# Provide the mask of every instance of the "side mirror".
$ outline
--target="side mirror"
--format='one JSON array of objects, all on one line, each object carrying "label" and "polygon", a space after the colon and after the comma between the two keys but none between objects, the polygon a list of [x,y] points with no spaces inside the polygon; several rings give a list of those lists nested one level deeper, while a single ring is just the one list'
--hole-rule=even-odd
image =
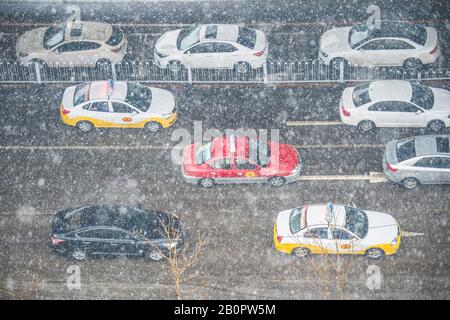
[{"label": "side mirror", "polygon": [[188,54],[189,55],[191,53],[190,50],[188,50],[184,52],[184,54]]}]

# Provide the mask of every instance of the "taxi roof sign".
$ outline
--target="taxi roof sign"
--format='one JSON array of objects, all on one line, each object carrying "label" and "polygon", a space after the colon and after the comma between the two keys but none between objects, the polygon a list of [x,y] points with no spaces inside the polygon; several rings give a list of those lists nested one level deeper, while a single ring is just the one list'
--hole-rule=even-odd
[{"label": "taxi roof sign", "polygon": [[332,202],[331,201],[327,203],[327,221],[329,225],[334,219],[334,213],[333,209],[334,207]]}]

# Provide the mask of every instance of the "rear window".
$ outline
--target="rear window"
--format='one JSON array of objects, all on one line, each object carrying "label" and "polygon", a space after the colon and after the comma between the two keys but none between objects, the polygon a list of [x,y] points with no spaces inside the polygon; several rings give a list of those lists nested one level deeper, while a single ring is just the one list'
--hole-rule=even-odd
[{"label": "rear window", "polygon": [[398,162],[401,162],[412,158],[416,156],[415,143],[415,139],[413,138],[409,138],[411,139],[408,139],[397,142],[397,158]]},{"label": "rear window", "polygon": [[243,27],[239,27],[237,42],[238,43],[242,45],[251,49],[255,48],[257,33],[256,35],[256,30]]},{"label": "rear window", "polygon": [[119,44],[123,39],[123,33],[119,27],[113,26],[112,28],[112,32],[111,36],[106,43],[107,44],[111,46],[115,46]]},{"label": "rear window", "polygon": [[81,103],[88,101],[89,97],[90,83],[85,83],[76,86],[74,94],[74,103],[73,101],[74,106],[75,106]]},{"label": "rear window", "polygon": [[445,137],[438,137],[436,138],[437,148],[437,152],[448,153],[450,152],[449,142],[449,138]]},{"label": "rear window", "polygon": [[205,39],[215,39],[217,36],[218,26],[216,25],[208,25],[206,28],[205,35]]},{"label": "rear window", "polygon": [[368,83],[355,87],[355,88],[353,92],[353,102],[356,107],[359,107],[370,102],[371,102],[371,100],[369,94],[369,89],[370,83]]},{"label": "rear window", "polygon": [[305,228],[306,228],[307,224],[306,223],[306,218],[307,206],[299,208],[293,209],[290,215],[289,222],[291,233],[294,234]]},{"label": "rear window", "polygon": [[412,95],[411,102],[427,110],[429,110],[433,107],[434,103],[434,95],[432,90],[428,87],[415,82],[411,82],[412,90]]}]

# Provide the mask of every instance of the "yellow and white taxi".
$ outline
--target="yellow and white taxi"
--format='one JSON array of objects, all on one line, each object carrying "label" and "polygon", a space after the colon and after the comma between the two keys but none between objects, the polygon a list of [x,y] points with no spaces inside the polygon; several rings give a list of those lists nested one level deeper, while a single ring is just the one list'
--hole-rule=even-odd
[{"label": "yellow and white taxi", "polygon": [[302,258],[314,254],[361,254],[373,259],[377,259],[385,255],[391,255],[396,253],[400,246],[401,236],[400,226],[394,218],[388,214],[370,211],[365,211],[352,206],[330,204],[310,205],[279,212],[274,229],[274,241],[276,250]]},{"label": "yellow and white taxi", "polygon": [[163,89],[147,87],[133,82],[115,81],[110,80],[106,81],[100,81],[88,82],[69,87],[65,90],[60,108],[60,114],[63,122],[68,125],[77,127],[81,132],[88,132],[95,128],[144,128],[153,133],[158,131],[162,128],[168,128],[173,125],[177,117],[175,98],[171,92]]}]

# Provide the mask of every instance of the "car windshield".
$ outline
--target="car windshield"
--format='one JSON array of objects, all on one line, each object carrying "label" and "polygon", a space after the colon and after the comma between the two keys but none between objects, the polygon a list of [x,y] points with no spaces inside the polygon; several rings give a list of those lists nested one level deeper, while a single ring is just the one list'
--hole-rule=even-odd
[{"label": "car windshield", "polygon": [[362,43],[370,39],[370,31],[366,23],[362,23],[364,24],[357,25],[352,28],[349,33],[349,43],[351,48],[354,49]]},{"label": "car windshield", "polygon": [[367,234],[368,230],[368,220],[367,216],[364,211],[353,207],[346,206],[346,211],[345,228],[347,229],[356,235],[361,239],[365,238]]},{"label": "car windshield", "polygon": [[369,89],[370,83],[368,83],[355,87],[355,88],[353,92],[353,100],[355,107],[359,107],[370,102],[371,102],[371,100],[369,94]]},{"label": "car windshield", "polygon": [[239,27],[237,42],[238,43],[248,48],[252,49],[255,47],[257,35],[255,30],[253,29],[243,27]]},{"label": "car windshield", "polygon": [[415,144],[415,140],[414,138],[411,138],[399,141],[398,141],[396,146],[397,148],[397,160],[399,163],[406,160],[410,159],[416,156]]},{"label": "car windshield", "polygon": [[198,149],[196,152],[195,156],[196,164],[203,164],[210,159],[211,159],[211,149],[212,145],[210,141],[199,148]]},{"label": "car windshield", "polygon": [[144,112],[148,110],[151,104],[152,98],[152,93],[150,88],[140,85],[133,83],[127,83],[127,93],[125,99],[126,102]]},{"label": "car windshield", "polygon": [[420,84],[416,82],[411,82],[412,89],[412,93],[411,102],[427,110],[433,109],[432,108],[434,104],[434,95],[432,90],[428,87]]},{"label": "car windshield", "polygon": [[249,139],[249,159],[255,162],[259,165],[263,167],[268,165],[270,161],[270,150],[269,145],[253,139]]},{"label": "car windshield", "polygon": [[302,224],[301,222],[305,219],[302,219],[303,211],[304,211],[303,208],[304,207],[300,208],[293,209],[290,215],[289,222],[291,233],[294,234],[298,232],[307,226],[302,226]]},{"label": "car windshield", "polygon": [[177,46],[178,50],[184,50],[190,47],[196,43],[199,42],[199,35],[201,26],[194,25],[194,26],[187,28],[181,30],[178,36],[177,41]]},{"label": "car windshield", "polygon": [[66,25],[67,24],[63,23],[62,24],[55,26],[49,27],[46,31],[44,35],[43,44],[45,49],[47,49],[51,48],[64,41],[64,34],[66,26]]},{"label": "car windshield", "polygon": [[75,90],[74,95],[73,105],[75,106],[80,104],[81,103],[88,101],[89,97],[90,83],[88,82],[89,83],[84,83],[76,86]]}]

